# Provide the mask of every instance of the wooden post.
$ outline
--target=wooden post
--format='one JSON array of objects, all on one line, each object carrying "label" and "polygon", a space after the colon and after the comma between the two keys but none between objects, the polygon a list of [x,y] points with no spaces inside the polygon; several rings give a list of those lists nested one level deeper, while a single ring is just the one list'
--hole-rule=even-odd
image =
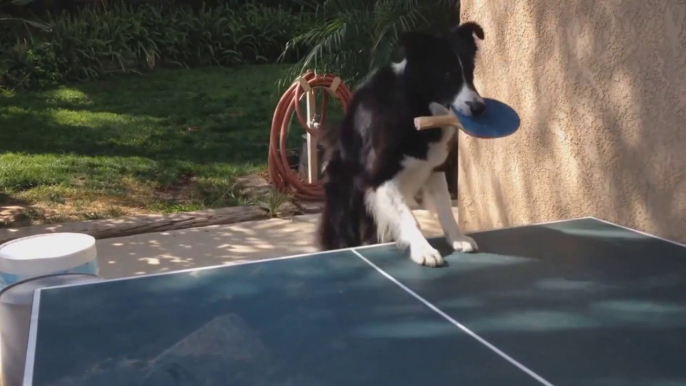
[{"label": "wooden post", "polygon": [[451,187],[449,184],[449,189],[451,192],[451,194],[454,198],[454,204],[457,208],[457,216],[456,221],[460,230],[462,230],[462,225],[460,222],[461,218],[460,214],[459,195],[459,139],[460,135],[459,130],[456,133],[455,145],[454,164],[454,175],[451,170],[451,173],[454,177],[454,183]]},{"label": "wooden post", "polygon": [[[312,184],[317,182],[319,166],[317,140],[308,131],[307,136],[307,146],[308,168],[308,182]],[[310,89],[306,94],[307,108],[307,122],[309,128],[314,129],[317,123],[316,120],[316,107],[314,90]]]}]

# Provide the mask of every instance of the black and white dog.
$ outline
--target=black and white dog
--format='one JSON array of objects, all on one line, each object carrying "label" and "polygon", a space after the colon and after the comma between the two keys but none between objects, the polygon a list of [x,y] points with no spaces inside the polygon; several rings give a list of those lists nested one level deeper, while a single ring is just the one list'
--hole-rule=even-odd
[{"label": "black and white dog", "polygon": [[451,147],[456,145],[457,130],[454,126],[417,131],[414,125],[414,117],[446,114],[450,105],[465,115],[480,115],[486,107],[473,82],[478,40],[484,40],[484,32],[478,24],[469,21],[442,35],[431,35],[418,32],[405,33],[399,40],[404,52],[404,60],[378,69],[356,90],[346,115],[340,126],[329,128],[321,141],[327,150],[325,174],[325,204],[318,232],[320,249],[329,250],[393,241],[410,249],[411,260],[427,266],[439,266],[444,263],[441,254],[431,246],[422,234],[409,205],[421,190],[423,199],[437,214],[446,237],[455,250],[469,252],[478,250],[475,241],[461,232],[451,210],[451,200],[445,175],[445,166]]}]

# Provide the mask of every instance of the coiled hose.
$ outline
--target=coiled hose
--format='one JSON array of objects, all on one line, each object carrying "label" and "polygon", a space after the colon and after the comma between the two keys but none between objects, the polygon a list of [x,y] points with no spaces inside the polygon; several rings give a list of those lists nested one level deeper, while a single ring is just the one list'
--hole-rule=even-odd
[{"label": "coiled hose", "polygon": [[269,176],[276,189],[283,191],[292,191],[297,198],[309,201],[319,201],[323,199],[323,186],[319,183],[309,183],[302,181],[297,173],[291,169],[287,158],[286,141],[290,124],[294,110],[301,127],[315,138],[319,138],[320,134],[316,125],[310,127],[299,103],[304,94],[313,89],[323,89],[328,92],[323,93],[320,117],[321,122],[325,122],[327,104],[329,95],[333,96],[340,100],[343,111],[346,112],[352,98],[351,90],[341,82],[339,77],[331,74],[323,74],[317,75],[312,72],[307,72],[298,81],[293,83],[283,95],[277,105],[274,114],[271,127],[269,152],[268,157],[268,166]]}]

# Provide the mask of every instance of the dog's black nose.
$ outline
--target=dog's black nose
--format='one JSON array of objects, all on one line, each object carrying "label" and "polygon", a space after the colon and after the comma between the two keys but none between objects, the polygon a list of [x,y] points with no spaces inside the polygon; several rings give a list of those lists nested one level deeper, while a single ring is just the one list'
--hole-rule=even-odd
[{"label": "dog's black nose", "polygon": [[467,103],[470,109],[471,114],[476,117],[480,115],[485,111],[486,107],[484,103],[479,101],[474,101],[476,102],[469,102]]}]

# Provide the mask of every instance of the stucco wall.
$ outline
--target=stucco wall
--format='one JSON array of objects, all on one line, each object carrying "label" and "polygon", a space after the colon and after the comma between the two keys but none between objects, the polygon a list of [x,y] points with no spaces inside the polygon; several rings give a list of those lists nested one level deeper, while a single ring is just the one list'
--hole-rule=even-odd
[{"label": "stucco wall", "polygon": [[459,178],[460,224],[469,231],[575,217],[595,216],[686,243],[686,0],[462,0],[462,21],[478,21],[486,31],[475,82],[482,95],[504,101],[520,112],[522,127],[512,137],[496,140],[479,140],[460,134]]}]

